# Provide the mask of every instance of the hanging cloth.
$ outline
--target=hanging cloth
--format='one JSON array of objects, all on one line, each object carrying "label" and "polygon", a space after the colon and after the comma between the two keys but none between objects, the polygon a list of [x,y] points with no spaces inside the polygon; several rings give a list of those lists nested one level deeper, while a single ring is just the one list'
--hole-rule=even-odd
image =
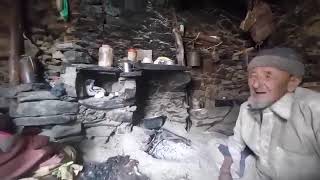
[{"label": "hanging cloth", "polygon": [[56,0],[56,2],[57,8],[60,14],[60,16],[65,20],[63,21],[68,21],[69,19],[70,14],[69,13],[69,4],[68,0]]}]

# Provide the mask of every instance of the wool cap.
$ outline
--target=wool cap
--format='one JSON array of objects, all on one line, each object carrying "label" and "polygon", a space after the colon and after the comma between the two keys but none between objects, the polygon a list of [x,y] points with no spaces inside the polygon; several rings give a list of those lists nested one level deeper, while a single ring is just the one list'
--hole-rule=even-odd
[{"label": "wool cap", "polygon": [[256,57],[253,58],[248,65],[248,70],[252,69],[256,67],[274,67],[280,70],[286,71],[290,74],[298,77],[302,77],[304,74],[304,64],[302,63],[302,59],[300,55],[297,52],[290,48],[276,47],[277,48],[267,49],[261,50]]}]

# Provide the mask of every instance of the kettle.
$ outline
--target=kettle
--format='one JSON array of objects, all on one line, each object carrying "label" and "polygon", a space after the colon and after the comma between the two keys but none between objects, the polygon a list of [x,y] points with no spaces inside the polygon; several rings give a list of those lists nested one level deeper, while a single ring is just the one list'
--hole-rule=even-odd
[{"label": "kettle", "polygon": [[31,56],[22,55],[22,57],[19,62],[20,72],[20,76],[22,83],[34,83],[36,79],[36,74],[35,76],[36,70],[36,65],[34,61],[31,57]]}]

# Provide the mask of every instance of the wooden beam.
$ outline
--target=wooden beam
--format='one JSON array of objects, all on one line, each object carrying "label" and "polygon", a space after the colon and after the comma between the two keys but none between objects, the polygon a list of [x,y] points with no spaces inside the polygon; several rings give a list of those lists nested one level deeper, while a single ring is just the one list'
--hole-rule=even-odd
[{"label": "wooden beam", "polygon": [[19,73],[19,59],[22,52],[22,38],[21,11],[21,1],[19,0],[12,0],[12,9],[10,17],[11,17],[11,21],[9,26],[10,32],[10,42],[9,63],[9,81],[11,85],[15,85],[19,84],[20,80]]}]

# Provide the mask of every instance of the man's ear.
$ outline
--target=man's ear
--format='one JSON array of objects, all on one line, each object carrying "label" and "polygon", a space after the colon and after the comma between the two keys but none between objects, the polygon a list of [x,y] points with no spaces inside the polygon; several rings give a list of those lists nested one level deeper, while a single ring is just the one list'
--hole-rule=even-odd
[{"label": "man's ear", "polygon": [[302,81],[302,77],[291,76],[289,81],[288,86],[287,88],[288,92],[294,92],[297,87],[299,86]]}]

